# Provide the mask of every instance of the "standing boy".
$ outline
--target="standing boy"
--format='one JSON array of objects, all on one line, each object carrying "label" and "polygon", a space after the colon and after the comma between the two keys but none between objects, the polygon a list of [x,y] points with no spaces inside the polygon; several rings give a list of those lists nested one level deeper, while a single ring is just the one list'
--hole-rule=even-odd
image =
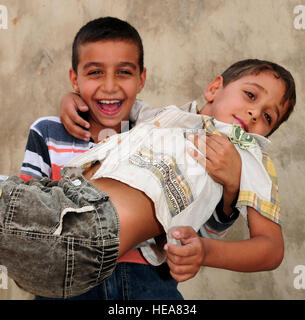
[{"label": "standing boy", "polygon": [[[90,149],[103,137],[103,133],[110,129],[116,132],[121,132],[121,122],[129,119],[129,114],[133,106],[136,110],[142,106],[141,102],[136,100],[136,96],[143,88],[146,78],[146,72],[143,61],[143,46],[139,35],[135,29],[127,23],[118,19],[109,17],[95,20],[90,22],[79,31],[75,38],[73,46],[72,65],[70,72],[70,78],[75,91],[79,92],[78,85],[85,86],[84,97],[88,103],[90,110],[87,115],[90,127],[91,140],[87,142],[76,139],[67,133],[59,119],[55,117],[42,118],[36,121],[31,128],[21,173],[22,179],[49,177],[54,180],[60,179],[59,169],[75,156]],[[130,251],[120,259],[112,276],[102,284],[83,295],[75,298],[80,299],[182,299],[181,295],[177,289],[177,282],[169,276],[166,263],[159,267],[151,266],[143,257],[139,249]],[[204,230],[215,229],[222,232],[233,222],[219,223],[213,216],[209,223],[205,226]],[[237,217],[236,213],[232,221]],[[150,245],[145,242],[144,246]],[[76,86],[76,77],[78,81]]]}]

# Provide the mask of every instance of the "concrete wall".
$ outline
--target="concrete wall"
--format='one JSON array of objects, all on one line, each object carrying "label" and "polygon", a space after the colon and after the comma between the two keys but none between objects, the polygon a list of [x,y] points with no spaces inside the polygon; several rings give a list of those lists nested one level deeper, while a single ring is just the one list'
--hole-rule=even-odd
[{"label": "concrete wall", "polygon": [[[272,60],[287,67],[295,77],[298,99],[296,109],[288,123],[272,136],[273,144],[271,150],[279,175],[283,230],[285,239],[285,259],[276,271],[250,274],[232,272],[204,267],[195,278],[178,286],[186,299],[304,299],[305,289],[295,289],[293,284],[296,276],[293,272],[295,265],[305,265],[305,218],[302,200],[305,188],[305,152],[304,145],[305,95],[302,89],[305,79],[304,53],[305,49],[305,30],[297,30],[294,26],[294,6],[304,4],[304,0],[120,0],[0,0],[8,8],[8,30],[0,30],[0,142],[1,148],[0,173],[5,174],[17,174],[21,164],[28,130],[31,123],[40,116],[58,115],[60,97],[69,90],[68,71],[70,66],[71,46],[74,35],[83,24],[94,18],[110,15],[127,20],[138,29],[143,39],[145,50],[145,62],[148,72],[147,84],[140,97],[157,106],[171,103],[182,104],[198,96],[211,79],[235,61],[250,57]],[[11,281],[8,290],[0,289],[0,298],[5,299],[28,299],[32,297],[17,289]],[[229,238],[236,239],[248,236],[246,223],[241,217],[230,233]]]}]

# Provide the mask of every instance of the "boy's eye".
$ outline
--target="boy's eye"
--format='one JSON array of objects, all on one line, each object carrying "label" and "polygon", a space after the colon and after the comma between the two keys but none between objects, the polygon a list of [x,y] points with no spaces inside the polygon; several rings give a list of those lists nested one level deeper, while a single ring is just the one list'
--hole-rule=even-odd
[{"label": "boy's eye", "polygon": [[89,70],[88,75],[97,75],[101,73],[101,71],[97,70],[93,70],[95,71],[90,71]]},{"label": "boy's eye", "polygon": [[256,99],[255,98],[255,95],[253,93],[249,91],[245,91],[245,94],[252,100]]},{"label": "boy's eye", "polygon": [[271,116],[267,113],[264,113],[264,116],[268,123],[271,124],[272,120]]},{"label": "boy's eye", "polygon": [[133,73],[130,71],[125,69],[123,70],[119,70],[118,73],[121,74],[126,75],[130,75]]}]

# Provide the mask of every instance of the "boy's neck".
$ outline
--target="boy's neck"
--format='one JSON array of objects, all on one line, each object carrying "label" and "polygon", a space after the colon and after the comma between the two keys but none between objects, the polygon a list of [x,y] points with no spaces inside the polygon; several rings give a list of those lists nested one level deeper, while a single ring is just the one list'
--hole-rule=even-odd
[{"label": "boy's neck", "polygon": [[120,134],[121,128],[119,124],[117,128],[112,128],[106,127],[94,120],[89,113],[88,121],[90,125],[89,131],[94,142],[97,143],[104,139],[108,136],[112,135],[115,132]]},{"label": "boy's neck", "polygon": [[210,111],[209,104],[207,103],[199,108],[202,108],[200,109],[199,110],[199,114],[204,115],[210,116],[210,112],[208,111]]}]

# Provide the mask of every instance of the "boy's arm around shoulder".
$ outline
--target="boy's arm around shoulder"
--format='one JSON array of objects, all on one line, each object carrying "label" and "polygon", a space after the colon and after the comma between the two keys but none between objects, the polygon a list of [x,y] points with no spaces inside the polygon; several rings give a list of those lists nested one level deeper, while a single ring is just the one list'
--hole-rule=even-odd
[{"label": "boy's arm around shoulder", "polygon": [[89,141],[91,135],[88,130],[90,126],[89,122],[85,121],[78,113],[78,111],[82,112],[86,112],[90,109],[88,107],[82,99],[77,93],[70,92],[65,94],[62,98],[60,102],[60,119],[68,133],[74,137],[85,141]]},{"label": "boy's arm around shoulder", "polygon": [[178,246],[169,244],[166,245],[166,249],[168,258],[168,264],[171,270],[172,276],[178,281],[185,281],[195,276],[201,266],[207,266],[241,272],[254,272],[271,270],[277,268],[280,264],[283,258],[284,252],[284,245],[282,231],[280,225],[264,217],[253,208],[248,207],[248,222],[250,235],[249,239],[237,241],[227,241],[204,238],[200,238],[191,227],[180,227],[176,229],[178,233],[172,235],[181,241],[182,245]]}]

